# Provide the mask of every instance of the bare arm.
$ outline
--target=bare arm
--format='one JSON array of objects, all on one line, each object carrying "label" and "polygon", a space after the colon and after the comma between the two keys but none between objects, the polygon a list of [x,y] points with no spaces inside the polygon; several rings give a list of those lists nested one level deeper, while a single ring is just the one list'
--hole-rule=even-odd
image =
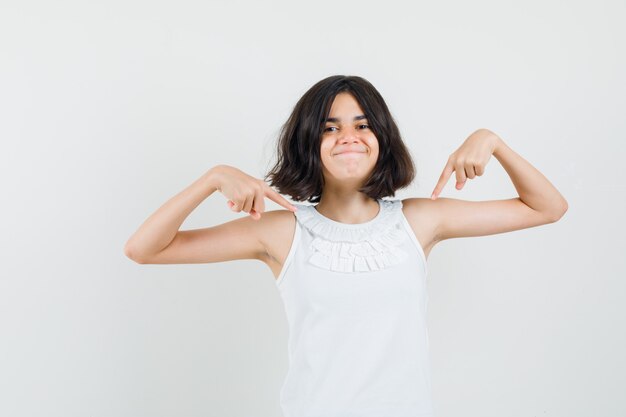
[{"label": "bare arm", "polygon": [[124,247],[124,252],[126,256],[138,262],[152,254],[158,253],[168,246],[173,241],[183,222],[198,205],[216,191],[218,186],[215,176],[218,166],[212,168],[178,194],[171,198],[145,220],[136,232],[129,238]]},{"label": "bare arm", "polygon": [[519,199],[524,202],[527,206],[545,215],[552,221],[556,221],[567,211],[568,207],[567,201],[556,188],[541,172],[513,150],[500,138],[496,136],[496,146],[493,156],[497,159],[508,174],[515,188],[519,195]]},{"label": "bare arm", "polygon": [[[124,248],[126,256],[138,263],[145,264],[211,263],[242,259],[252,259],[263,260],[267,258],[267,249],[264,242],[272,238],[273,216],[260,215],[265,212],[265,197],[292,211],[297,210],[294,206],[262,180],[251,176],[236,168],[226,165],[219,165],[204,173],[200,178],[164,204],[143,223],[127,242]],[[178,230],[184,220],[199,204],[216,190],[225,196],[232,211],[249,213],[249,216],[206,228],[190,230]]]},{"label": "bare arm", "polygon": [[[451,155],[430,200],[421,199],[420,205],[427,209],[434,221],[437,241],[451,238],[488,235],[532,227],[558,221],[568,209],[567,201],[547,178],[536,168],[514,151],[497,135],[487,129],[479,129],[470,136],[459,149]],[[501,200],[479,201],[469,201],[452,198],[439,198],[439,193],[453,172],[456,172],[456,189],[461,190],[468,178],[472,179],[483,174],[485,166],[491,155],[497,159],[506,171],[518,193],[519,197]]]}]

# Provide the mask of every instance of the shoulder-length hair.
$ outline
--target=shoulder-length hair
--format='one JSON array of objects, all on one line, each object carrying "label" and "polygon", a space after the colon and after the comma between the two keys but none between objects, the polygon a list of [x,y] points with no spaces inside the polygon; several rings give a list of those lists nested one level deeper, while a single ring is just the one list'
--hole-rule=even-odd
[{"label": "shoulder-length hair", "polygon": [[298,101],[288,119],[283,125],[280,131],[276,149],[277,159],[275,164],[264,177],[281,194],[288,195],[295,201],[319,202],[324,186],[320,148],[324,124],[336,95],[341,92],[347,92],[353,95],[362,109],[379,144],[379,156],[372,173],[362,186],[359,191],[376,200],[388,196],[395,196],[395,190],[409,186],[415,176],[415,167],[408,149],[402,139],[398,128],[382,96],[370,82],[360,76],[333,75],[317,82]]}]

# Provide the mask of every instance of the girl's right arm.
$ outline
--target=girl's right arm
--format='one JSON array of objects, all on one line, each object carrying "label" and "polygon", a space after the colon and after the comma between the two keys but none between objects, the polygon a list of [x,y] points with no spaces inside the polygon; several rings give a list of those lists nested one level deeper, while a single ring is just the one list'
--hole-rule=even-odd
[{"label": "girl's right arm", "polygon": [[[265,212],[264,197],[268,198],[293,212],[296,208],[262,180],[250,176],[236,168],[226,165],[219,165],[212,168],[189,186],[169,200],[145,220],[136,232],[129,238],[124,247],[125,256],[141,264],[212,263],[240,259],[261,259],[267,254],[260,235],[261,225],[261,213]],[[201,229],[179,231],[180,226],[191,212],[203,201],[218,190],[229,199],[228,203],[235,212],[245,211],[251,215],[215,226]]]}]

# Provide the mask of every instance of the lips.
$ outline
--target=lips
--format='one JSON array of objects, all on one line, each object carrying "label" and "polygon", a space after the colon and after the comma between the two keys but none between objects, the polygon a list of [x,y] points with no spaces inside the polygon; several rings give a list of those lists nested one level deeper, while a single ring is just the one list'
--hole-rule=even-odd
[{"label": "lips", "polygon": [[351,154],[357,154],[364,153],[366,152],[361,150],[347,149],[349,150],[342,151],[338,153],[334,154],[334,156],[340,155]]}]

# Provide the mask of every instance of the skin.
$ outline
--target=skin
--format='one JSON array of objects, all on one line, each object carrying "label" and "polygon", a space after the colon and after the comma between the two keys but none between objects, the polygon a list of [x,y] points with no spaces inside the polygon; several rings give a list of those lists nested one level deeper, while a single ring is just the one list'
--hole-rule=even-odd
[{"label": "skin", "polygon": [[[370,128],[366,119],[353,120],[365,114],[352,95],[348,93],[340,93],[335,98],[330,110],[329,117],[338,119],[338,121],[326,122],[321,139],[320,153],[325,181],[323,193],[316,208],[321,214],[335,221],[352,224],[365,222],[377,215],[379,208],[377,202],[365,195],[357,191],[374,169],[379,153],[378,140]],[[358,152],[345,152],[354,150]]]},{"label": "skin", "polygon": [[[262,180],[253,177],[234,167],[220,165],[212,168],[189,186],[170,199],[151,215],[129,239],[124,248],[125,255],[138,263],[157,264],[207,263],[239,259],[259,259],[269,266],[275,278],[279,276],[291,246],[295,228],[294,206]],[[498,135],[487,129],[477,129],[449,157],[430,198],[414,197],[404,199],[402,210],[427,258],[434,245],[446,239],[497,234],[557,222],[568,209],[567,202],[543,174],[509,147]],[[354,120],[363,113],[358,103],[349,93],[337,94],[328,116],[337,120],[326,123],[320,147],[325,185],[317,210],[329,219],[348,224],[363,223],[375,218],[379,209],[377,202],[357,191],[373,170],[379,153],[379,142],[367,124],[367,119]],[[456,180],[456,190],[461,190],[469,180],[483,175],[492,156],[500,163],[509,176],[519,196],[500,200],[470,201],[439,196],[453,173]],[[181,224],[196,207],[216,191],[220,191],[228,200],[231,210],[251,215],[202,229],[180,230]],[[272,200],[286,209],[265,211],[264,198]],[[356,154],[336,155],[347,149],[362,151]]]},{"label": "skin", "polygon": [[[438,242],[451,238],[483,236],[534,227],[558,221],[568,209],[567,202],[554,186],[534,167],[510,148],[498,135],[487,129],[477,129],[449,157],[430,198],[415,197],[403,199],[403,211],[427,257]],[[376,216],[379,208],[377,202],[356,191],[373,169],[379,152],[378,142],[374,134],[367,126],[367,119],[354,121],[355,117],[364,114],[355,98],[347,92],[336,95],[328,117],[339,119],[339,122],[327,123],[322,137],[321,154],[325,184],[323,194],[316,208],[323,215],[333,220],[350,224],[367,222]],[[509,176],[519,196],[511,199],[480,201],[470,201],[439,196],[451,176],[455,174],[456,190],[462,190],[468,180],[484,175],[486,166],[492,156],[499,161]],[[279,210],[271,219],[264,234],[273,237],[264,239],[267,253],[263,260],[273,272],[274,276],[278,277],[290,248],[295,226],[294,215],[287,210]],[[335,154],[347,148],[356,148],[366,152],[361,154],[341,156]]]}]

